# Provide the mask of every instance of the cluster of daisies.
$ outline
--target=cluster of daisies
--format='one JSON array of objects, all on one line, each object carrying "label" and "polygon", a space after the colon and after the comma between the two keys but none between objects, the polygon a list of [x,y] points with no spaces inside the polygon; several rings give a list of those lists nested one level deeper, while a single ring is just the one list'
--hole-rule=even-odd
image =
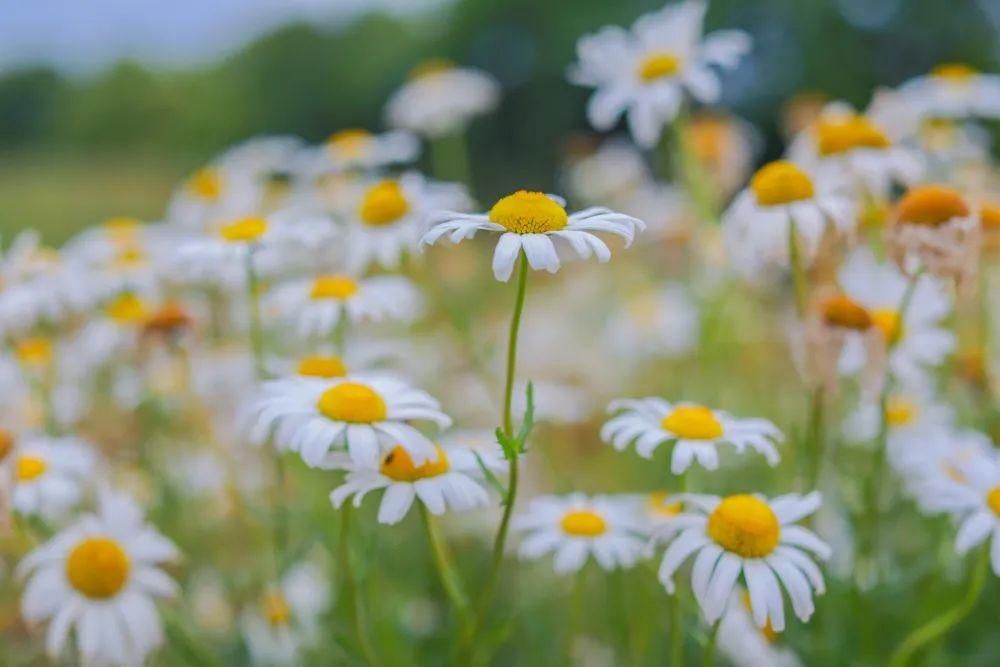
[{"label": "cluster of daisies", "polygon": [[[535,189],[518,190],[480,208],[464,182],[434,181],[415,167],[427,147],[432,156],[500,102],[500,85],[486,73],[438,60],[419,66],[385,106],[386,132],[343,129],[318,146],[293,137],[258,137],[225,151],[180,184],[158,223],[118,217],[80,233],[57,250],[24,231],[0,253],[0,416],[0,505],[6,530],[18,532],[11,575],[21,585],[21,615],[31,630],[46,623],[45,651],[95,665],[140,665],[165,639],[158,599],[182,596],[200,630],[237,628],[253,663],[299,665],[323,639],[329,614],[355,617],[355,636],[365,633],[351,566],[349,512],[374,497],[376,523],[392,526],[417,513],[425,519],[441,580],[460,618],[470,614],[462,587],[482,595],[459,632],[460,656],[481,632],[505,555],[550,560],[556,574],[573,575],[592,562],[605,571],[653,566],[672,606],[673,655],[682,655],[703,624],[707,666],[716,646],[737,666],[803,664],[778,638],[790,615],[808,622],[826,586],[822,565],[835,554],[849,566],[878,558],[876,532],[897,492],[923,513],[954,518],[956,552],[983,551],[1000,577],[1000,454],[981,423],[963,422],[945,390],[956,376],[987,406],[993,397],[991,293],[1000,245],[1000,205],[989,199],[998,175],[977,120],[1000,117],[1000,78],[950,63],[892,90],[878,90],[866,110],[810,97],[791,101],[786,155],[753,171],[761,144],[751,125],[718,108],[724,75],[752,51],[751,38],[739,29],[701,34],[706,2],[686,0],[641,17],[628,29],[612,25],[579,39],[569,81],[594,89],[586,114],[598,132],[627,131],[568,158],[559,179],[570,199]],[[787,438],[770,417],[741,417],[684,396],[633,396],[652,368],[679,366],[719,340],[717,303],[732,291],[778,310],[770,325],[722,332],[725,344],[747,344],[777,331],[804,401]],[[549,495],[537,457],[562,426],[608,444],[627,466],[651,459],[661,488],[623,493]],[[236,585],[189,550],[182,570],[180,548],[145,520],[142,505],[161,518],[177,510],[177,497],[194,498],[222,523],[264,523],[269,545]],[[479,533],[493,534],[494,566],[483,582],[461,582],[433,523],[439,516],[471,512]],[[338,562],[290,525],[304,468],[316,469],[342,528]],[[510,323],[466,322],[460,311],[488,305],[457,302],[465,286],[489,276],[508,284],[514,311]],[[732,486],[729,472],[761,464],[791,472],[778,490]],[[843,480],[836,464],[842,449],[867,462],[863,480]],[[958,323],[974,324],[974,348],[959,355]],[[356,636],[342,647],[373,663],[367,637]],[[674,158],[664,174],[649,152],[659,144]],[[605,262],[634,245],[613,272],[577,260]],[[334,604],[331,569],[353,604]],[[190,623],[169,610],[163,616],[185,637]],[[675,601],[691,595],[702,622]],[[761,381],[725,378],[753,393]]]}]

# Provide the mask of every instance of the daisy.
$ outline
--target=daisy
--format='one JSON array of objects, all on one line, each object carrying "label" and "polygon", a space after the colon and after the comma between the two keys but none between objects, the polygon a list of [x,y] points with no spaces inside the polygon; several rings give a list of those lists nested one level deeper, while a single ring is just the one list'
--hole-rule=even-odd
[{"label": "daisy", "polygon": [[344,456],[327,464],[348,470],[344,484],[333,490],[330,495],[331,502],[338,510],[348,498],[353,496],[354,506],[360,506],[363,497],[370,491],[384,489],[378,515],[378,522],[395,525],[407,515],[416,497],[432,514],[439,515],[447,511],[462,512],[489,505],[489,494],[484,486],[482,466],[499,473],[505,467],[501,452],[490,450],[477,451],[468,447],[448,444],[435,446],[435,455],[419,465],[415,464],[406,449],[397,445],[384,455],[376,466],[357,465]]},{"label": "daisy", "polygon": [[348,271],[360,273],[373,264],[389,270],[398,268],[404,256],[415,251],[421,238],[427,230],[427,219],[432,210],[447,209],[467,210],[471,202],[463,186],[457,184],[431,182],[416,172],[406,172],[398,178],[380,180],[369,184],[354,203],[354,208],[345,212],[347,228],[344,244]]},{"label": "daisy", "polygon": [[502,233],[493,256],[493,269],[496,279],[506,283],[522,250],[531,268],[555,273],[561,265],[554,242],[557,238],[567,243],[577,255],[585,259],[594,254],[600,262],[609,261],[611,254],[607,246],[592,231],[604,231],[623,237],[628,245],[633,240],[636,229],[642,230],[646,225],[638,219],[600,207],[589,208],[567,215],[562,198],[541,193],[521,190],[502,198],[485,214],[468,215],[444,210],[434,216],[437,222],[421,240],[421,244],[431,245],[447,234],[452,243],[473,237],[478,230],[485,230]]},{"label": "daisy", "polygon": [[[909,385],[895,385],[888,394],[884,418],[888,438],[890,457],[896,452],[906,452],[922,446],[931,433],[952,427],[955,417],[954,409],[937,399],[925,383]],[[875,439],[883,420],[877,398],[864,401],[846,417],[843,430],[848,440],[855,442],[868,442]]]},{"label": "daisy", "polygon": [[974,483],[962,470],[984,460],[988,465],[997,458],[997,451],[988,435],[969,429],[938,428],[926,432],[919,441],[913,441],[908,449],[897,451],[892,462],[899,473],[909,494],[925,514],[935,514],[950,510],[938,502],[940,495],[937,491],[942,488],[949,490],[956,486],[970,486]]},{"label": "daisy", "polygon": [[733,69],[752,46],[749,36],[742,31],[732,30],[717,31],[701,39],[703,17],[707,8],[707,2],[689,0],[640,17],[629,31],[613,26],[606,27],[594,34],[581,38],[577,45],[578,62],[571,66],[568,75],[572,83],[597,89],[587,106],[588,117],[593,127],[603,131],[611,129],[622,114],[626,113],[632,137],[642,148],[651,148],[658,142],[663,126],[674,118],[680,110],[686,92],[701,103],[713,103],[719,99],[722,90],[714,67]]},{"label": "daisy", "polygon": [[391,96],[385,110],[386,122],[392,127],[412,131],[432,139],[462,132],[473,117],[492,111],[498,104],[500,92],[499,84],[491,75],[476,69],[456,67],[448,61],[438,59],[422,63],[411,72],[410,79]]},{"label": "daisy", "polygon": [[738,268],[750,275],[768,265],[789,266],[790,226],[794,226],[800,251],[806,263],[811,263],[826,231],[831,228],[841,234],[851,234],[856,223],[856,207],[852,197],[839,183],[819,182],[798,165],[782,160],[767,164],[755,173],[748,187],[738,194],[724,215],[723,226],[727,248]]},{"label": "daisy", "polygon": [[603,570],[628,569],[635,565],[641,557],[646,542],[643,523],[629,509],[628,504],[614,498],[573,493],[565,496],[540,496],[531,500],[525,512],[513,519],[512,529],[524,534],[518,553],[524,559],[536,559],[550,553],[554,553],[554,570],[561,575],[579,571],[591,555]]},{"label": "daisy", "polygon": [[807,552],[826,560],[831,556],[830,548],[812,532],[794,523],[814,513],[821,504],[820,493],[814,492],[807,495],[789,494],[769,500],[755,495],[740,494],[724,497],[691,494],[684,496],[685,505],[693,510],[679,515],[675,521],[683,529],[667,533],[665,538],[669,543],[659,570],[659,578],[669,593],[675,593],[673,575],[685,560],[697,553],[692,573],[692,589],[707,621],[713,623],[723,616],[741,573],[750,597],[751,616],[757,628],[770,627],[780,633],[786,626],[781,586],[787,591],[797,617],[806,622],[814,612],[813,594],[823,594],[825,587],[822,574]]},{"label": "daisy", "polygon": [[47,654],[55,661],[62,652],[71,630],[75,628],[77,655],[82,664],[105,664],[125,667],[144,663],[148,655],[164,641],[163,632],[153,598],[174,596],[178,586],[158,566],[179,556],[175,545],[145,522],[140,509],[127,497],[104,490],[100,495],[97,514],[87,514],[26,556],[18,567],[19,576],[28,577],[22,599],[22,613],[28,623],[50,619],[46,645]]},{"label": "daisy", "polygon": [[411,162],[419,156],[420,144],[416,136],[406,131],[393,131],[380,134],[374,134],[364,129],[350,128],[333,133],[312,159],[313,169],[340,171],[351,169],[376,169],[392,165]]},{"label": "daisy", "polygon": [[447,428],[452,421],[440,411],[438,402],[427,394],[397,379],[381,375],[351,375],[330,380],[311,378],[285,378],[264,383],[258,398],[251,408],[252,420],[249,437],[255,442],[264,442],[270,434],[277,449],[297,451],[309,467],[319,467],[332,449],[346,450],[355,465],[377,468],[384,456],[398,446],[403,448],[417,466],[437,458],[438,450],[429,439],[408,423],[413,420],[431,421],[440,428]]},{"label": "daisy", "polygon": [[979,254],[980,232],[979,217],[960,192],[948,186],[930,184],[910,188],[897,204],[888,231],[890,251],[898,265],[910,276],[921,269],[940,277],[966,278],[975,273]]},{"label": "daisy", "polygon": [[[891,264],[878,262],[872,252],[864,247],[851,252],[838,274],[838,280],[845,294],[868,311],[873,324],[880,332],[886,344],[895,336],[895,341],[888,361],[890,370],[896,378],[909,385],[921,384],[930,370],[941,365],[956,346],[955,335],[941,324],[951,310],[950,298],[939,281],[927,274],[918,280],[905,313],[899,312],[909,281]],[[840,371],[846,376],[861,372],[871,361],[861,333],[847,335],[839,363]]]},{"label": "daisy", "polygon": [[899,94],[925,117],[952,118],[964,118],[975,117],[1000,118],[1000,75],[982,73],[964,63],[945,63],[933,68],[929,74],[905,82],[899,89]]},{"label": "daisy", "polygon": [[86,229],[67,242],[62,251],[65,256],[88,267],[95,273],[103,297],[123,291],[137,292],[148,298],[158,295],[160,288],[160,274],[165,250],[178,235],[176,230],[161,224],[145,224],[134,217],[114,217],[97,226]]},{"label": "daisy", "polygon": [[290,327],[302,338],[320,338],[330,336],[344,319],[350,324],[395,320],[405,323],[411,322],[420,310],[421,300],[420,293],[411,281],[401,276],[378,276],[364,279],[342,274],[321,274],[313,278],[296,280],[277,286],[266,295],[263,304],[264,309]]},{"label": "daisy", "polygon": [[761,629],[756,626],[750,613],[750,598],[746,590],[738,587],[732,596],[721,621],[717,638],[719,652],[727,658],[734,667],[801,667],[803,663],[791,649],[780,645],[777,641],[779,635],[768,625]]},{"label": "daisy", "polygon": [[601,438],[620,452],[634,441],[638,455],[649,459],[660,444],[673,443],[671,470],[673,474],[683,474],[695,460],[708,470],[717,470],[719,463],[717,448],[723,444],[732,445],[740,454],[749,448],[763,455],[770,466],[778,464],[779,457],[775,444],[784,438],[773,423],[765,419],[740,419],[721,411],[690,403],[671,403],[659,398],[615,400],[609,406],[609,411],[620,413],[605,423],[601,430]]},{"label": "daisy", "polygon": [[637,361],[654,357],[680,358],[691,352],[698,344],[701,324],[698,306],[681,283],[671,283],[657,289],[641,291],[627,297],[616,315],[609,318],[606,327],[606,335],[612,351],[620,357]]},{"label": "daisy", "polygon": [[46,520],[54,520],[63,516],[81,500],[85,486],[96,466],[96,457],[92,446],[82,440],[70,437],[60,438],[41,436],[26,436],[15,451],[14,482],[12,501],[15,511],[24,516],[38,516]]},{"label": "daisy", "polygon": [[563,179],[570,194],[580,200],[593,205],[626,195],[649,182],[653,178],[650,169],[641,152],[625,138],[615,137],[605,141],[592,153],[576,158],[566,167]]},{"label": "daisy", "polygon": [[204,230],[213,220],[238,218],[260,210],[263,202],[264,190],[253,174],[245,171],[228,169],[223,165],[214,163],[203,167],[194,172],[176,189],[169,202],[165,219],[172,226],[192,232]]},{"label": "daisy", "polygon": [[308,353],[293,357],[276,357],[268,360],[268,368],[271,376],[276,377],[294,375],[304,377],[332,379],[355,373],[368,373],[369,369],[384,367],[400,362],[410,352],[405,342],[393,340],[351,340],[346,343],[344,353],[340,354],[333,351],[334,346],[330,344],[319,345]]}]

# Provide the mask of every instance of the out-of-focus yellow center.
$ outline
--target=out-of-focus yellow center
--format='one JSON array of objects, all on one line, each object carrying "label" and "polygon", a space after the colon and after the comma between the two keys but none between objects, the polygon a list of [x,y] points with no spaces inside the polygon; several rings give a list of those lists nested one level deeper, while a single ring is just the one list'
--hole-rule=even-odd
[{"label": "out-of-focus yellow center", "polygon": [[804,171],[792,163],[787,161],[779,160],[768,164],[757,171],[752,178],[750,185],[758,204],[762,206],[777,206],[812,198],[814,194],[814,189],[812,181]]},{"label": "out-of-focus yellow center", "polygon": [[843,294],[839,294],[827,298],[822,304],[822,314],[824,322],[829,326],[849,329],[863,332],[872,326],[872,318],[869,312],[865,308],[849,297]]},{"label": "out-of-focus yellow center", "polygon": [[16,472],[17,479],[22,482],[34,480],[44,474],[47,469],[48,465],[46,460],[40,457],[29,455],[23,455],[18,458]]},{"label": "out-of-focus yellow center", "polygon": [[53,354],[53,345],[50,339],[43,337],[32,337],[21,340],[17,344],[15,350],[15,355],[22,364],[35,367],[47,365],[51,362]]},{"label": "out-of-focus yellow center", "polygon": [[70,552],[66,562],[66,575],[71,585],[79,592],[87,597],[97,599],[105,599],[113,597],[125,586],[130,570],[130,561],[124,549],[114,539],[103,537],[91,537],[80,542]]},{"label": "out-of-focus yellow center", "polygon": [[681,65],[681,59],[674,53],[667,51],[658,51],[648,54],[640,63],[638,69],[638,75],[640,79],[646,82],[651,82],[663,78],[673,76],[679,72]]},{"label": "out-of-focus yellow center", "polygon": [[578,537],[596,537],[605,533],[607,529],[607,524],[604,518],[599,514],[591,510],[575,510],[566,513],[561,521],[561,525],[562,529],[566,534]]},{"label": "out-of-focus yellow center", "polygon": [[257,216],[251,216],[235,220],[224,225],[220,230],[220,236],[226,241],[232,243],[251,243],[256,241],[268,231],[268,223],[263,217]]},{"label": "out-of-focus yellow center", "polygon": [[283,595],[279,592],[273,591],[266,594],[261,601],[264,617],[271,626],[276,627],[284,626],[288,624],[291,618],[291,609]]},{"label": "out-of-focus yellow center", "polygon": [[436,446],[436,457],[426,461],[419,466],[415,465],[409,453],[402,446],[396,446],[384,458],[380,467],[380,472],[394,481],[403,482],[414,482],[421,479],[438,476],[447,472],[450,468],[450,463],[444,451],[440,446]]},{"label": "out-of-focus yellow center", "polygon": [[819,120],[815,128],[815,139],[817,148],[820,154],[824,156],[840,154],[857,149],[883,149],[891,146],[891,142],[885,133],[876,125],[861,115],[851,115],[844,117],[823,119]]},{"label": "out-of-focus yellow center", "polygon": [[892,427],[899,427],[911,424],[915,421],[919,414],[919,406],[912,400],[905,396],[895,395],[890,397],[886,404],[885,413],[886,423]]},{"label": "out-of-focus yellow center", "polygon": [[331,420],[352,423],[370,423],[383,421],[387,413],[387,408],[384,400],[375,390],[368,386],[357,382],[344,382],[325,390],[318,400],[317,406],[320,412]]},{"label": "out-of-focus yellow center", "polygon": [[344,300],[356,294],[359,288],[357,281],[350,277],[342,275],[331,275],[318,276],[314,281],[310,294],[310,298],[314,300],[327,299],[331,299]]},{"label": "out-of-focus yellow center", "polygon": [[433,76],[451,71],[455,68],[454,62],[445,58],[432,58],[423,61],[413,68],[409,74],[409,78],[414,79],[420,79]]},{"label": "out-of-focus yellow center", "polygon": [[779,543],[781,529],[776,515],[767,503],[751,495],[745,494],[738,494],[725,497],[708,518],[707,531],[710,538],[723,548],[744,558],[762,558],[771,553]]},{"label": "out-of-focus yellow center", "polygon": [[890,342],[902,339],[905,331],[898,311],[893,309],[876,309],[871,312],[871,322],[881,333],[886,342]]},{"label": "out-of-focus yellow center", "polygon": [[670,518],[680,513],[682,509],[682,503],[678,501],[672,501],[668,500],[668,494],[664,491],[661,491],[648,494],[646,505],[649,513],[655,516],[666,518]]},{"label": "out-of-focus yellow center", "polygon": [[342,377],[347,374],[347,368],[342,359],[336,356],[327,356],[315,355],[313,356],[306,356],[299,360],[296,371],[299,375],[329,379],[333,378]]},{"label": "out-of-focus yellow center", "polygon": [[693,152],[704,162],[714,164],[723,160],[726,156],[732,143],[735,131],[731,122],[723,116],[711,115],[702,115],[692,120],[688,127],[688,135]]},{"label": "out-of-focus yellow center", "polygon": [[13,434],[5,429],[0,428],[0,463],[2,463],[13,450],[16,440]]},{"label": "out-of-focus yellow center", "polygon": [[724,431],[722,426],[711,409],[703,406],[691,405],[682,405],[674,408],[661,422],[662,427],[682,439],[699,440],[710,440],[722,436]]},{"label": "out-of-focus yellow center", "polygon": [[119,324],[138,324],[144,322],[147,314],[147,309],[143,300],[133,293],[124,293],[112,299],[106,306],[105,311],[108,317]]},{"label": "out-of-focus yellow center", "polygon": [[143,263],[147,260],[147,255],[143,249],[138,245],[126,244],[117,251],[111,262],[112,266],[120,268],[130,268]]},{"label": "out-of-focus yellow center", "polygon": [[987,496],[987,504],[994,513],[1000,516],[1000,485],[990,490]]},{"label": "out-of-focus yellow center", "polygon": [[945,80],[954,83],[963,83],[968,81],[979,73],[975,68],[963,63],[944,63],[934,67],[931,71],[931,75],[936,78]]},{"label": "out-of-focus yellow center", "polygon": [[327,148],[336,155],[345,158],[357,158],[361,156],[372,140],[372,135],[369,131],[357,128],[341,130],[333,134],[327,139]]},{"label": "out-of-focus yellow center", "polygon": [[901,223],[936,226],[946,223],[955,218],[961,218],[969,215],[969,208],[963,196],[955,189],[947,186],[937,185],[925,185],[910,188],[897,204],[896,209],[896,220]]},{"label": "out-of-focus yellow center", "polygon": [[206,167],[195,172],[190,178],[187,184],[189,190],[198,197],[204,200],[211,201],[218,199],[222,191],[222,180],[221,176],[217,170],[210,167]]},{"label": "out-of-focus yellow center", "polygon": [[520,234],[537,234],[561,230],[567,225],[568,217],[564,207],[543,193],[520,190],[497,201],[489,212],[489,221],[502,226],[512,232]]},{"label": "out-of-focus yellow center", "polygon": [[394,223],[407,214],[410,209],[410,205],[398,181],[392,180],[384,180],[369,188],[362,200],[359,210],[359,216],[364,223],[371,226],[384,226]]},{"label": "out-of-focus yellow center", "polygon": [[107,219],[101,226],[106,236],[112,243],[119,244],[124,244],[133,242],[140,228],[141,224],[139,220],[133,217],[120,216]]},{"label": "out-of-focus yellow center", "polygon": [[982,229],[988,232],[1000,232],[1000,205],[993,203],[984,203],[980,209],[980,217]]}]

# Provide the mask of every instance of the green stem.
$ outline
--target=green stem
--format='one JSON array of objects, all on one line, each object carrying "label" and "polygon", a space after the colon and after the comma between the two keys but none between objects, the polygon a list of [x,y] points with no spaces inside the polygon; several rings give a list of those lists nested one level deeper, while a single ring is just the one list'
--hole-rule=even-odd
[{"label": "green stem", "polygon": [[684,641],[682,609],[679,594],[679,590],[669,597],[670,620],[669,635],[670,667],[683,667],[684,663]]},{"label": "green stem", "polygon": [[702,667],[713,667],[718,633],[722,621],[720,617],[713,625],[710,631],[704,653]]},{"label": "green stem", "polygon": [[468,621],[467,615],[468,609],[468,601],[463,589],[461,581],[451,562],[447,547],[441,535],[434,518],[424,505],[420,502],[420,512],[434,558],[434,562],[442,585],[458,617],[459,623],[464,634]]},{"label": "green stem", "polygon": [[969,585],[964,596],[957,604],[911,632],[896,649],[888,663],[888,667],[905,667],[919,650],[934,641],[942,637],[965,618],[975,607],[982,593],[988,576],[989,564],[989,554],[987,546],[982,546],[969,580]]},{"label": "green stem", "polygon": [[249,333],[251,349],[256,373],[258,379],[263,379],[266,374],[264,362],[264,343],[261,322],[259,298],[259,281],[254,264],[254,251],[251,247],[245,255],[245,266],[247,285],[248,302],[250,313]]},{"label": "green stem", "polygon": [[677,163],[677,173],[699,218],[706,222],[715,222],[718,218],[719,202],[712,179],[705,166],[692,149],[688,134],[688,115],[682,108],[675,117],[671,125],[673,142],[676,148],[675,158]]},{"label": "green stem", "polygon": [[367,611],[362,591],[360,591],[354,570],[350,550],[350,533],[351,507],[346,503],[341,510],[341,524],[338,542],[338,560],[342,568],[342,580],[345,602],[352,605],[351,613],[355,637],[362,654],[365,663],[370,667],[376,667],[380,664],[368,638],[368,630]]},{"label": "green stem", "polygon": [[825,388],[821,382],[813,391],[809,416],[808,440],[811,450],[807,464],[808,468],[805,491],[810,492],[817,489],[822,472],[822,468],[826,454],[825,414],[826,402],[826,395]]},{"label": "green stem", "polygon": [[808,301],[808,287],[807,278],[801,255],[798,239],[798,233],[796,224],[793,218],[789,215],[788,226],[788,253],[795,297],[796,312],[800,319],[803,319],[806,313]]}]

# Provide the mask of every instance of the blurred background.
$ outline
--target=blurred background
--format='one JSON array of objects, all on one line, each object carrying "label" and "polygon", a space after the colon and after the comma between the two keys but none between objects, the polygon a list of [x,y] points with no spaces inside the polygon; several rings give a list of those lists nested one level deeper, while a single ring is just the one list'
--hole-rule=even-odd
[{"label": "blurred background", "polygon": [[[291,133],[315,142],[344,127],[380,128],[382,103],[416,63],[428,57],[443,57],[492,72],[506,88],[499,111],[473,125],[469,137],[476,194],[485,202],[516,187],[551,189],[561,155],[589,132],[583,112],[588,91],[567,84],[564,74],[578,37],[607,23],[625,24],[663,3],[652,0],[87,0],[0,0],[0,238],[27,226],[39,228],[49,242],[59,242],[78,229],[116,214],[157,219],[174,184],[223,147],[252,135]],[[995,70],[1000,52],[1000,0],[712,0],[706,28],[740,27],[754,36],[754,51],[725,82],[723,105],[756,124],[763,134],[766,156],[780,152],[778,129],[783,104],[795,93],[807,89],[862,105],[876,84],[894,85],[943,61],[962,61],[985,70]]]}]

